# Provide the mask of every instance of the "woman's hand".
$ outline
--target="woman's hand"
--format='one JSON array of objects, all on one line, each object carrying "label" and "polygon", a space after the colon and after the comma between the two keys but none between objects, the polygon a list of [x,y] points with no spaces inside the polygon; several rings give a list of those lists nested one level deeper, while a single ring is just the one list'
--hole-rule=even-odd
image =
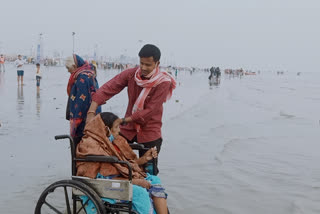
[{"label": "woman's hand", "polygon": [[153,158],[157,158],[158,156],[157,150],[156,147],[154,147],[150,149],[142,156],[145,160],[145,162],[147,162],[151,160]]},{"label": "woman's hand", "polygon": [[151,185],[151,183],[144,179],[133,179],[132,182],[134,185],[137,185],[147,189],[150,189]]},{"label": "woman's hand", "polygon": [[153,158],[157,158],[158,156],[157,150],[156,147],[152,147],[154,148],[149,149],[145,154],[136,161],[137,164],[141,166],[142,165],[146,163],[152,159]]}]

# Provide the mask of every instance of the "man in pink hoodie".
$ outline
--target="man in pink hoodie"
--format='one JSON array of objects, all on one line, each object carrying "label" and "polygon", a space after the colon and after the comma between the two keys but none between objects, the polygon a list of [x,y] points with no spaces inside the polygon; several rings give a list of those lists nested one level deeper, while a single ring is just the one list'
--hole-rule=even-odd
[{"label": "man in pink hoodie", "polygon": [[[121,133],[128,141],[130,143],[136,142],[141,143],[147,148],[157,147],[158,154],[160,152],[162,141],[161,129],[162,125],[163,103],[172,97],[172,91],[176,88],[176,83],[173,77],[167,73],[159,70],[161,52],[155,45],[147,44],[139,51],[140,62],[140,66],[138,67],[125,70],[104,84],[92,97],[92,102],[87,114],[87,122],[91,121],[95,115],[96,108],[103,104],[112,97],[120,92],[127,86],[128,98],[128,104],[125,116],[122,120]],[[158,168],[154,169],[155,175],[159,172]],[[142,156],[144,152],[140,151],[138,156]]]}]

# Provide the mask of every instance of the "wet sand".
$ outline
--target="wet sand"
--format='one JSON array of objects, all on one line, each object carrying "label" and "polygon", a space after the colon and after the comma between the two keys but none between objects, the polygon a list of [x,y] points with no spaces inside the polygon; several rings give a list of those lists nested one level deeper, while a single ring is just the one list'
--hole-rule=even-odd
[{"label": "wet sand", "polygon": [[[267,73],[255,76],[247,76],[241,79],[223,76],[220,87],[209,87],[208,80],[209,73],[196,73],[182,72],[178,77],[178,86],[171,100],[165,104],[163,132],[164,143],[160,154],[160,175],[169,195],[168,202],[171,213],[237,213],[259,213],[263,214],[274,213],[289,214],[320,213],[320,169],[318,165],[320,158],[319,152],[320,86],[320,74],[303,72],[300,77],[289,73],[279,76],[274,73]],[[63,67],[53,67],[43,68],[43,76],[40,93],[36,91],[35,66],[25,66],[25,86],[17,87],[15,67],[7,65],[5,73],[0,73],[0,95],[1,99],[0,110],[0,141],[2,148],[0,152],[0,175],[1,183],[0,208],[2,213],[33,213],[36,201],[45,187],[57,180],[70,178],[70,154],[67,141],[55,141],[53,136],[68,133],[68,123],[65,119],[66,86],[69,75]],[[125,112],[127,97],[125,90],[102,106],[104,111],[112,111],[122,117]],[[101,85],[120,71],[99,71],[98,80]]]}]

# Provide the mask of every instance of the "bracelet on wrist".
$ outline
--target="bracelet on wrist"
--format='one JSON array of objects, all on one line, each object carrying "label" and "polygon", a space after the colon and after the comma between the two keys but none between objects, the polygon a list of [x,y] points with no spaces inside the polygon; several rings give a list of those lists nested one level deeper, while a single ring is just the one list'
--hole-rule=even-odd
[{"label": "bracelet on wrist", "polygon": [[92,111],[88,111],[87,114],[91,114],[90,113],[96,114],[96,112]]}]

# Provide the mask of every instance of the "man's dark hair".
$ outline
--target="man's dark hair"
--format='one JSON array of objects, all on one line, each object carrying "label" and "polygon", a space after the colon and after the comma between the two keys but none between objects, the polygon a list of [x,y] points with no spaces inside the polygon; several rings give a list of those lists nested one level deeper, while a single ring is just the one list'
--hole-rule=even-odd
[{"label": "man's dark hair", "polygon": [[110,112],[103,112],[101,113],[100,114],[100,115],[105,125],[109,127],[111,129],[115,120],[117,120],[119,117],[116,115]]},{"label": "man's dark hair", "polygon": [[147,44],[143,46],[139,53],[139,57],[141,58],[144,58],[153,57],[153,59],[156,63],[157,62],[160,60],[161,54],[160,49],[154,45],[151,44]]},{"label": "man's dark hair", "polygon": [[40,66],[40,64],[38,63],[36,63],[36,66]]}]

